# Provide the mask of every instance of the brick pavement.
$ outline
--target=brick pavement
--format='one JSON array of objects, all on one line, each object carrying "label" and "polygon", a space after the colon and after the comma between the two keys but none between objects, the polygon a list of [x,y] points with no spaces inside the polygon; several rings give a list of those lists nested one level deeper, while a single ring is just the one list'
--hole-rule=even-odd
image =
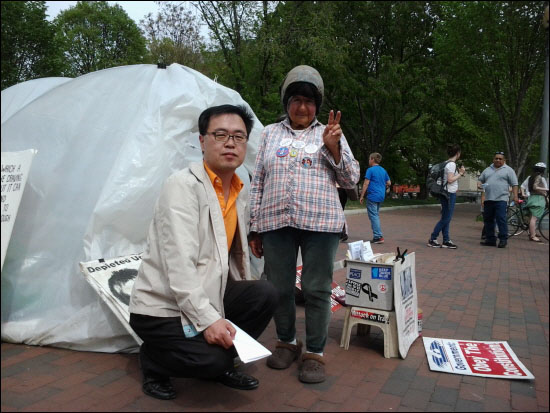
[{"label": "brick pavement", "polygon": [[[236,391],[213,382],[190,379],[173,379],[179,397],[172,401],[159,401],[143,395],[136,355],[77,352],[71,350],[1,343],[1,411],[388,411],[549,411],[549,375],[548,350],[549,292],[548,245],[529,242],[525,234],[510,240],[508,249],[501,249],[478,246],[482,223],[474,221],[480,207],[471,205],[457,205],[451,228],[451,239],[460,247],[456,250],[434,249],[425,245],[438,215],[437,207],[381,211],[381,221],[387,243],[373,246],[374,252],[393,252],[397,246],[416,252],[416,273],[419,307],[423,308],[424,336],[484,340],[506,340],[523,363],[537,378],[533,381],[490,379],[433,372],[429,370],[421,339],[414,342],[406,359],[384,359],[381,331],[374,327],[369,338],[353,335],[348,352],[339,346],[344,310],[333,314],[325,355],[327,360],[327,380],[322,384],[304,385],[297,380],[297,365],[283,371],[271,370],[261,361],[245,366],[246,371],[260,379],[260,387],[253,391]],[[370,224],[366,214],[347,215],[351,241],[371,238]],[[271,349],[276,341],[274,326],[272,322],[259,340]],[[297,329],[300,336],[304,336],[304,310],[299,306]],[[343,285],[345,269],[335,272],[335,280]],[[346,244],[340,244],[337,259],[344,258]]]}]

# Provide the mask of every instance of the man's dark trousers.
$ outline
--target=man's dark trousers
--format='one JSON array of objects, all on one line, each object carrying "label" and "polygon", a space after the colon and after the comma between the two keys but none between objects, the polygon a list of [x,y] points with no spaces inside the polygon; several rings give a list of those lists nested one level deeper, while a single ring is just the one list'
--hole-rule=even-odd
[{"label": "man's dark trousers", "polygon": [[[202,333],[190,338],[185,337],[180,317],[155,317],[131,313],[130,318],[130,325],[144,342],[140,349],[140,364],[143,374],[148,377],[158,379],[165,379],[171,377],[214,378],[233,368],[234,358],[238,355],[233,347],[227,350],[220,346],[207,343]],[[224,298],[225,318],[233,322],[254,338],[258,338],[270,321],[277,305],[278,299],[277,292],[270,282],[265,280],[255,281],[228,281]]]},{"label": "man's dark trousers", "polygon": [[498,236],[501,241],[506,242],[508,237],[508,231],[506,219],[506,215],[507,201],[484,201],[484,208],[483,216],[484,220],[484,226],[486,238],[486,242],[491,243],[496,242],[495,231],[495,219],[499,230]]}]

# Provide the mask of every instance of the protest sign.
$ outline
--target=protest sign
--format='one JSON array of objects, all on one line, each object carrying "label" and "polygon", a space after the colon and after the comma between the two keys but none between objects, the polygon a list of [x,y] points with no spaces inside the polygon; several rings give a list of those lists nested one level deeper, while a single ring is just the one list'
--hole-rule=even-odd
[{"label": "protest sign", "polygon": [[533,375],[528,371],[505,341],[485,341],[457,340],[423,337],[424,345],[429,364],[430,370],[450,373],[494,378],[517,379],[534,379]]},{"label": "protest sign", "polygon": [[402,358],[405,358],[411,345],[419,335],[418,330],[417,301],[417,295],[415,275],[415,253],[412,252],[405,255],[404,259],[398,259],[394,264],[394,296],[397,325],[399,348],[399,352]]},{"label": "protest sign", "polygon": [[130,315],[129,310],[130,297],[134,282],[141,264],[141,255],[137,254],[128,256],[111,259],[102,259],[80,263],[81,270],[84,275],[86,280],[94,289],[108,306],[138,344],[142,344],[142,340],[138,337],[129,324]]},{"label": "protest sign", "polygon": [[1,236],[2,240],[1,247],[1,259],[0,268],[3,268],[4,261],[6,253],[11,236],[15,220],[28,176],[32,161],[37,151],[33,149],[29,149],[21,152],[1,152]]}]

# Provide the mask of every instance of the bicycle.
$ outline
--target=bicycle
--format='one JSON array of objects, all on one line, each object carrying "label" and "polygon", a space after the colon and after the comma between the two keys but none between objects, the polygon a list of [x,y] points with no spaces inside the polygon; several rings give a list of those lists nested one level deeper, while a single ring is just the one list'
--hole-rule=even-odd
[{"label": "bicycle", "polygon": [[545,240],[549,241],[549,200],[547,195],[546,198],[546,206],[542,216],[539,220],[537,225],[537,229],[539,233]]},{"label": "bicycle", "polygon": [[507,215],[508,235],[509,237],[519,235],[525,231],[529,229],[529,216],[524,211],[523,206],[524,202],[521,198],[517,204],[512,202],[507,209]]},{"label": "bicycle", "polygon": [[[511,236],[519,235],[529,229],[530,214],[523,208],[524,201],[520,199],[518,205],[519,206],[512,205],[508,208],[507,213],[508,235]],[[538,221],[536,228],[538,232],[545,240],[549,241],[549,216],[548,197],[546,197],[546,207],[541,218]]]}]

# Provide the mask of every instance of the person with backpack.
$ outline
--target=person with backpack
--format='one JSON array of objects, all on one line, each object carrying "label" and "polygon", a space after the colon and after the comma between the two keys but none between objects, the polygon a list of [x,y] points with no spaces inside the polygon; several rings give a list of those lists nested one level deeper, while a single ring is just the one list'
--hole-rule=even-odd
[{"label": "person with backpack", "polygon": [[[457,168],[456,162],[460,157],[461,153],[459,145],[449,145],[447,151],[449,158],[445,163],[444,169],[442,175],[438,183],[440,186],[441,219],[436,224],[426,246],[437,248],[445,248],[456,249],[457,245],[452,242],[450,238],[449,230],[456,200],[456,193],[458,189],[458,179],[466,174],[464,166]],[[440,231],[443,236],[443,243],[441,244],[437,241]],[[432,188],[428,188],[432,194],[433,194]]]}]

